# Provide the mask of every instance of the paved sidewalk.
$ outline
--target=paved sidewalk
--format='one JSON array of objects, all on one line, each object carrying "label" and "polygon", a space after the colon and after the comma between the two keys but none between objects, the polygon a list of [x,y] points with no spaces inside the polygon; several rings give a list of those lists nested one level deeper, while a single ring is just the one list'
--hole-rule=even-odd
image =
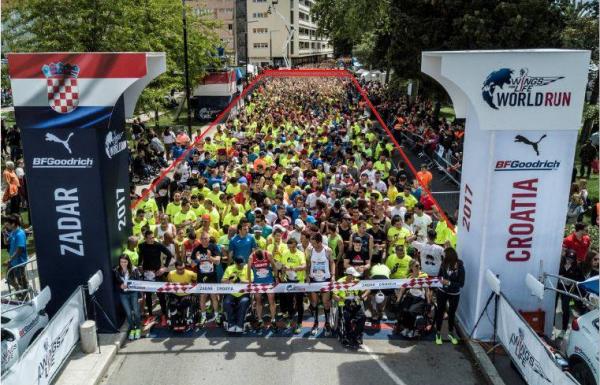
[{"label": "paved sidewalk", "polygon": [[79,343],[65,364],[62,371],[58,374],[53,383],[55,385],[97,385],[102,378],[113,361],[118,351],[123,344],[127,335],[123,328],[120,333],[108,334],[99,334],[100,346],[98,353],[86,354],[82,352]]}]

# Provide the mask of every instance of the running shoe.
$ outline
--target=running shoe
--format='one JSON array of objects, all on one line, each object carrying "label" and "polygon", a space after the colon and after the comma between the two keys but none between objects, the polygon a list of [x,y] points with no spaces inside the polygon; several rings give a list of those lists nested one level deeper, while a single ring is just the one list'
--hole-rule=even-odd
[{"label": "running shoe", "polygon": [[453,333],[448,333],[448,337],[453,345],[457,345],[459,343],[459,339],[455,336],[454,337]]},{"label": "running shoe", "polygon": [[331,325],[328,323],[326,323],[325,326],[325,330],[324,334],[326,338],[327,337],[331,336],[332,332]]},{"label": "running shoe", "polygon": [[243,328],[238,326],[234,326],[234,332],[237,333],[243,333]]},{"label": "running shoe", "polygon": [[206,324],[207,320],[206,314],[202,314],[199,321],[200,326],[204,326]]},{"label": "running shoe", "polygon": [[130,330],[128,337],[129,340],[132,341],[135,339],[135,332],[132,328],[132,330]]},{"label": "running shoe", "polygon": [[298,324],[293,330],[293,334],[297,335],[301,333],[302,332],[302,328],[300,324]]},{"label": "running shoe", "polygon": [[436,345],[442,345],[443,341],[442,342],[442,338],[440,333],[436,333],[435,342]]},{"label": "running shoe", "polygon": [[155,322],[156,318],[155,316],[151,315],[149,315],[144,321],[144,326],[147,326],[152,323]]},{"label": "running shoe", "polygon": [[388,318],[386,314],[384,312],[381,317],[381,319],[383,322],[387,322],[388,320]]},{"label": "running shoe", "polygon": [[408,331],[408,329],[402,329],[400,333],[401,336],[406,337],[407,337]]},{"label": "running shoe", "polygon": [[415,332],[412,330],[410,330],[407,334],[407,338],[411,338],[411,339],[415,337]]},{"label": "running shoe", "polygon": [[141,338],[141,329],[137,328],[139,329],[135,329],[134,337],[136,340]]},{"label": "running shoe", "polygon": [[167,324],[167,319],[166,315],[162,314],[164,315],[161,315],[160,320],[160,326],[164,328],[165,327],[167,327],[168,323]]},{"label": "running shoe", "polygon": [[318,331],[318,326],[316,325],[314,325],[311,330],[311,334],[312,336],[316,336],[317,335],[319,330]]},{"label": "running shoe", "polygon": [[222,318],[221,313],[217,312],[215,316],[215,323],[218,325],[222,324]]},{"label": "running shoe", "polygon": [[236,327],[232,325],[233,326],[229,326],[227,329],[227,331],[231,333],[235,333],[236,331]]}]

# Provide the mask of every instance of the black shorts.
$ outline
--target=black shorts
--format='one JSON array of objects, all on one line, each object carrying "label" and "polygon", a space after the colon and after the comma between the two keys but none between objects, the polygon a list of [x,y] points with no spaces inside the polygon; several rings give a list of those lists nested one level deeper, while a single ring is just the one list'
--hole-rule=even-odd
[{"label": "black shorts", "polygon": [[217,274],[213,272],[213,273],[206,274],[198,273],[198,283],[217,283]]},{"label": "black shorts", "polygon": [[[385,289],[380,291],[382,292],[382,293],[387,296],[394,294],[395,289]],[[389,279],[388,277],[381,275],[374,275],[376,276],[371,276],[370,279],[377,280],[382,280]]]}]

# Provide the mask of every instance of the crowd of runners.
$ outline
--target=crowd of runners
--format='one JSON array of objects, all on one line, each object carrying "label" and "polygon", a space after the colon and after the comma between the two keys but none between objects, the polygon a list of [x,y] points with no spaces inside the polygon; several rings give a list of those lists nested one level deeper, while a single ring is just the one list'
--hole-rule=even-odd
[{"label": "crowd of runners", "polygon": [[[324,335],[331,334],[330,307],[339,305],[360,332],[368,316],[374,324],[387,321],[388,313],[397,318],[396,332],[408,338],[420,334],[419,321],[437,330],[436,343],[443,343],[439,332],[446,311],[449,319],[449,340],[455,344],[454,316],[464,278],[464,269],[454,250],[456,235],[423,187],[431,184],[432,174],[424,167],[414,176],[398,158],[396,150],[350,80],[333,78],[277,79],[261,81],[246,99],[242,109],[197,144],[174,169],[174,173],[141,193],[143,198],[134,209],[132,235],[116,274],[123,305],[127,309],[132,338],[139,337],[142,324],[154,323],[153,293],[145,293],[145,314],[141,319],[136,305],[138,293],[125,291],[127,280],[132,278],[183,283],[251,282],[255,283],[322,282],[440,276],[444,287],[436,289],[421,288],[353,293],[341,291],[317,293],[256,294],[200,295],[194,297],[198,312],[191,327],[203,327],[209,321],[226,322],[228,332],[241,333],[248,313],[254,315],[254,328],[287,329],[300,334],[306,309],[311,317],[313,336],[322,333],[318,323],[320,308],[324,315]],[[181,296],[159,294],[160,322],[165,327],[171,322],[169,306],[182,304]],[[185,143],[174,143],[169,151],[176,152],[185,147]],[[358,332],[350,346],[361,342]]]}]

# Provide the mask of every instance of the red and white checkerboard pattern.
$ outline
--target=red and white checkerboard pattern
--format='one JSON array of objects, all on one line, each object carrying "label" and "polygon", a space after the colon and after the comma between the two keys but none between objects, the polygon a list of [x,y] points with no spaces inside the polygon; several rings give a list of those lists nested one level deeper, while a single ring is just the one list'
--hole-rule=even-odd
[{"label": "red and white checkerboard pattern", "polygon": [[159,288],[155,290],[157,291],[155,292],[172,293],[181,294],[185,294],[192,290],[196,285],[194,284],[172,283],[168,282],[164,284]]},{"label": "red and white checkerboard pattern", "polygon": [[47,86],[49,106],[58,113],[68,113],[74,110],[78,106],[79,100],[79,96],[78,83],[76,78],[66,77],[52,77],[47,79]]},{"label": "red and white checkerboard pattern", "polygon": [[410,282],[407,282],[401,285],[402,288],[419,288],[424,286],[427,287],[435,283],[439,283],[439,281],[440,281],[438,277],[428,277],[426,278],[413,278],[408,281]]},{"label": "red and white checkerboard pattern", "polygon": [[251,284],[249,288],[245,289],[243,289],[239,292],[244,293],[267,293],[268,291],[273,289],[275,285],[273,284]]}]

